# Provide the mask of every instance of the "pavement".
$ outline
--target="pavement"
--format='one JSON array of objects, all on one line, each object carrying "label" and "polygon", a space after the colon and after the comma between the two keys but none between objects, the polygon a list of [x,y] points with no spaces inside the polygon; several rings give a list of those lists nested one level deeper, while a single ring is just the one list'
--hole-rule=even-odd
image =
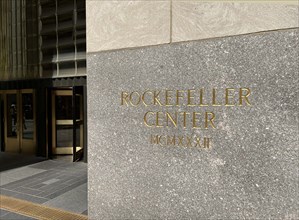
[{"label": "pavement", "polygon": [[25,156],[21,154],[17,154],[4,152],[0,152],[0,172],[7,170],[9,170],[27,165],[28,165],[42,161],[46,160],[44,159],[46,158],[27,155]]},{"label": "pavement", "polygon": [[[75,162],[75,163],[59,159],[47,160],[40,162],[7,170],[0,172],[0,195],[7,196],[28,201],[46,206],[65,210],[70,212],[87,215],[87,164],[82,162]],[[4,210],[0,207],[0,219],[15,219],[19,220],[24,219],[34,219]],[[2,165],[2,159],[0,162],[0,168]]]}]

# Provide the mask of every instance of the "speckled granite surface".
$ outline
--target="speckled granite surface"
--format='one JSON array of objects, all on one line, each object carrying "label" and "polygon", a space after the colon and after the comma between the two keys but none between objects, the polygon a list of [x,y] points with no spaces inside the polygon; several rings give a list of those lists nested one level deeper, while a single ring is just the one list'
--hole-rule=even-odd
[{"label": "speckled granite surface", "polygon": [[[94,219],[298,219],[298,110],[298,29],[289,30],[182,43],[92,54],[88,54],[88,156],[89,218]],[[156,127],[156,112],[161,112],[158,124],[166,126],[165,115],[167,111],[172,116],[188,112],[186,129],[180,117],[176,128],[169,118],[169,127]],[[169,106],[162,106],[152,99],[154,92],[161,91],[159,98],[162,105],[166,104],[165,93],[166,89],[171,90]],[[210,137],[209,148],[195,145],[195,137]],[[201,128],[194,130],[191,117],[194,111],[198,113],[198,122]],[[205,124],[201,118],[205,116],[205,112],[214,112],[214,119],[208,118],[208,129],[204,129]],[[167,136],[184,138],[184,145],[177,140],[165,146]],[[152,91],[145,94],[144,101],[150,105],[139,103],[137,93],[142,94],[148,90]],[[201,104],[208,103],[209,106],[200,106],[200,88],[206,92]],[[242,106],[240,106],[239,88],[250,88],[250,96],[247,89],[242,91]],[[217,88],[215,102],[218,106],[212,106],[213,88]],[[177,90],[183,90],[178,106],[176,102]],[[228,90],[227,101],[235,106],[225,106],[225,95]],[[196,106],[188,106],[188,90],[190,90],[191,103]],[[128,100],[129,94],[134,91],[132,98],[133,107]],[[161,142],[157,142],[156,135],[162,136]],[[188,137],[193,143],[189,146]]]}]

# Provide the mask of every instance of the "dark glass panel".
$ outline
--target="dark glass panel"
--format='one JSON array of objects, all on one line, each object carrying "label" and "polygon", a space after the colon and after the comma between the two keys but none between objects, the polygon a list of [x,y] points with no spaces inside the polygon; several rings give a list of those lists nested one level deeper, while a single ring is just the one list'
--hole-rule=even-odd
[{"label": "dark glass panel", "polygon": [[[73,119],[72,114],[72,96],[57,96],[55,97],[56,113],[56,120],[71,120]],[[76,119],[80,119],[80,96],[76,96],[76,103],[78,103],[76,106]]]},{"label": "dark glass panel", "polygon": [[72,114],[72,96],[57,96],[55,97],[56,113],[56,120],[71,120],[73,119]]},{"label": "dark glass panel", "polygon": [[73,126],[71,125],[57,125],[56,128],[56,134],[57,140],[56,138],[57,144],[56,142],[56,147],[72,147],[73,137]]},{"label": "dark glass panel", "polygon": [[23,122],[23,139],[33,139],[34,135],[34,123],[33,98],[33,94],[29,93],[30,94],[22,94],[22,102]]},{"label": "dark glass panel", "polygon": [[[56,138],[57,144],[56,142],[56,147],[73,147],[73,125],[57,125],[56,128]],[[80,144],[80,128],[79,125],[76,129],[76,141],[78,147]]]},{"label": "dark glass panel", "polygon": [[16,100],[17,98],[16,94],[7,94],[7,137],[17,137],[17,105]]}]

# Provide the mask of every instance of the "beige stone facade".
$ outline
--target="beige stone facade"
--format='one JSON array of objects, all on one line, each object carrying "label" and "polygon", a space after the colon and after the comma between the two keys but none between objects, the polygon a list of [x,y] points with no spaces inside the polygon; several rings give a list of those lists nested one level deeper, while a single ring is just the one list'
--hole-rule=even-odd
[{"label": "beige stone facade", "polygon": [[111,1],[87,0],[86,4],[87,26],[87,52],[93,52],[143,46],[202,39],[219,37],[265,31],[298,27],[298,1],[202,1],[198,0],[188,1],[168,0],[144,1],[140,0],[132,1],[121,0],[117,1]]}]

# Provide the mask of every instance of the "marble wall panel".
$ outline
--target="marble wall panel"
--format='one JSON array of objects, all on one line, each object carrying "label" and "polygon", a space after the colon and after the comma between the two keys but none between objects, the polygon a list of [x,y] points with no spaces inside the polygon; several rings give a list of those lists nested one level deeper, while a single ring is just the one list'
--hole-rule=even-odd
[{"label": "marble wall panel", "polygon": [[137,47],[141,46],[161,44],[170,42],[170,1],[106,1],[90,0],[86,2],[87,18],[87,52],[117,49],[120,48]]},{"label": "marble wall panel", "polygon": [[298,2],[294,1],[262,2],[255,1],[250,2],[232,1],[226,2],[222,1],[211,1],[207,2],[201,1],[173,1],[172,6],[172,41],[174,42],[210,38],[225,36],[243,34],[271,30],[298,27]]}]

